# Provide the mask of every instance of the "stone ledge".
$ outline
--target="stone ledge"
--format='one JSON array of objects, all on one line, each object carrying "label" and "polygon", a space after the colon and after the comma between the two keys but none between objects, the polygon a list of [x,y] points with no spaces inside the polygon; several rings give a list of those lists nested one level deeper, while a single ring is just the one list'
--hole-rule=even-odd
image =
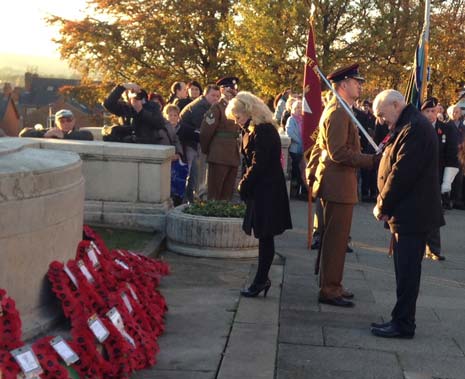
[{"label": "stone ledge", "polygon": [[98,141],[84,141],[68,140],[46,139],[40,139],[40,144],[41,148],[72,151],[81,155],[84,160],[101,160],[110,159],[113,161],[117,161],[121,160],[127,162],[131,161],[161,163],[169,159],[175,152],[174,147],[161,145],[138,144]]},{"label": "stone ledge", "polygon": [[85,222],[93,225],[118,227],[132,230],[151,231],[157,230],[158,231],[165,230],[166,214],[171,205],[171,201],[167,201],[158,204],[148,203],[131,203],[121,202],[101,201],[85,200],[84,215]]}]

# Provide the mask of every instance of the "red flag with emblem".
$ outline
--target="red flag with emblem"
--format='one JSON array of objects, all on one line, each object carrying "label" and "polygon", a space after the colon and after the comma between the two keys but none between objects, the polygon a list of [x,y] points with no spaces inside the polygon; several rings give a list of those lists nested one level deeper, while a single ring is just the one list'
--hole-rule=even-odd
[{"label": "red flag with emblem", "polygon": [[[302,131],[301,129],[305,161],[310,159],[311,150],[316,141],[318,133],[318,126],[322,111],[321,86],[320,79],[316,69],[317,63],[315,47],[315,39],[313,17],[310,20],[307,46],[306,51],[306,59],[304,71],[303,96],[303,102],[302,110],[303,116]],[[313,227],[312,202],[311,203],[312,190],[309,188],[308,205],[308,231],[307,236],[308,248],[311,248]]]},{"label": "red flag with emblem", "polygon": [[310,22],[307,46],[306,51],[306,59],[304,71],[303,96],[303,103],[302,110],[303,114],[302,137],[304,151],[304,155],[308,161],[313,146],[316,140],[318,132],[318,126],[322,110],[321,87],[319,76],[315,68],[318,64],[316,57],[313,18],[311,18]]}]

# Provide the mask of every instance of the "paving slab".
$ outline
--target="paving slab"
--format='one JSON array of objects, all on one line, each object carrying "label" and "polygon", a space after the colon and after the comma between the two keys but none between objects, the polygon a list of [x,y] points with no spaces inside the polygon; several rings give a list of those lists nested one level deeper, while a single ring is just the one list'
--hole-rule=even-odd
[{"label": "paving slab", "polygon": [[292,379],[297,377],[309,379],[331,379],[361,379],[403,379],[403,374],[399,363],[395,353],[365,350],[359,349],[351,349],[328,347],[325,348],[281,343],[279,346],[278,369],[277,379]]},{"label": "paving slab", "polygon": [[438,360],[422,354],[412,353],[407,353],[405,354],[399,354],[400,363],[405,372],[406,379],[437,379],[435,378],[444,379],[460,379],[465,377],[465,357],[440,357],[441,364],[438,364]]},{"label": "paving slab", "polygon": [[157,364],[152,368],[134,373],[132,379],[158,378],[175,379],[205,379],[216,378],[219,367],[238,305],[239,291],[245,284],[252,264],[256,260],[220,260],[196,258],[178,255],[168,252],[163,252],[160,257],[170,264],[171,274],[163,279],[159,288],[161,292],[165,297],[168,305],[168,311],[165,316],[166,324],[165,332],[159,339],[160,352],[157,357]]},{"label": "paving slab", "polygon": [[395,339],[383,339],[374,337],[368,328],[358,329],[359,328],[324,327],[325,342],[327,346],[342,347],[356,349],[363,349],[398,352],[416,352],[430,356],[440,357],[445,356],[463,356],[463,352],[452,338],[446,335],[439,335],[433,331],[422,329],[417,331],[415,338],[411,340]]},{"label": "paving slab", "polygon": [[[266,298],[262,297],[248,298],[241,297],[234,321],[231,328],[231,332],[219,370],[218,379],[241,379],[245,378],[270,379],[274,377],[279,323],[279,302],[281,294],[281,285],[283,273],[283,266],[273,265],[270,270],[269,276],[272,283],[272,289]],[[251,272],[252,276],[257,268],[253,267]]]}]

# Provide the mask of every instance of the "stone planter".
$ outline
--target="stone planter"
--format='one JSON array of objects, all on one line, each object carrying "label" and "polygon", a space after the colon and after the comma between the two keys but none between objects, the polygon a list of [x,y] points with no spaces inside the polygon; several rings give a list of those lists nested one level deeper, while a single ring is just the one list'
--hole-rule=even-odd
[{"label": "stone planter", "polygon": [[192,256],[216,258],[249,258],[258,256],[258,239],[245,234],[242,229],[242,218],[234,218],[208,217],[187,214],[182,211],[188,205],[182,205],[173,209],[168,213],[167,218],[166,232],[167,238],[167,248],[171,251]]}]

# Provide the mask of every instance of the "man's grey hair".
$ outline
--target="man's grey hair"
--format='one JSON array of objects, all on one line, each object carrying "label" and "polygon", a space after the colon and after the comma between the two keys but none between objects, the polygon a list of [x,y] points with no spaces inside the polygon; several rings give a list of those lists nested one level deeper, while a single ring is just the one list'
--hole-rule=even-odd
[{"label": "man's grey hair", "polygon": [[457,104],[453,105],[452,105],[447,108],[447,114],[451,120],[452,118],[453,120],[453,114],[454,110],[458,108],[461,112],[461,109],[459,105]]},{"label": "man's grey hair", "polygon": [[406,104],[404,96],[398,91],[392,89],[388,89],[383,91],[378,94],[374,100],[373,104],[373,108],[374,110],[378,109],[379,105],[382,104],[391,104],[395,102],[396,102],[400,105],[404,105]]}]

